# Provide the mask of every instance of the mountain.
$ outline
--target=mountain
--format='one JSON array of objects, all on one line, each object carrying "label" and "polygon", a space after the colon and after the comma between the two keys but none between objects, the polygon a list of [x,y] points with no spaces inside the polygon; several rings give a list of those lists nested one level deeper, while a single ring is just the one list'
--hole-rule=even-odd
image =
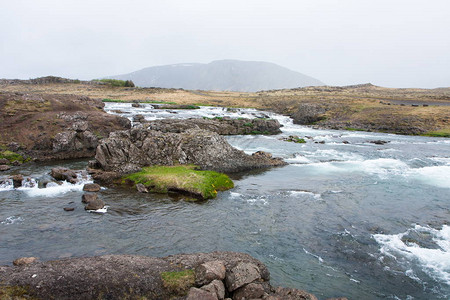
[{"label": "mountain", "polygon": [[240,91],[247,92],[253,92],[263,90],[290,88],[324,85],[325,84],[316,79],[280,66],[272,63],[251,61],[225,60],[220,60],[205,64],[196,63],[186,64],[179,64],[149,67],[132,73],[108,77],[109,79],[132,80],[137,86],[146,87],[179,88],[194,90]]}]

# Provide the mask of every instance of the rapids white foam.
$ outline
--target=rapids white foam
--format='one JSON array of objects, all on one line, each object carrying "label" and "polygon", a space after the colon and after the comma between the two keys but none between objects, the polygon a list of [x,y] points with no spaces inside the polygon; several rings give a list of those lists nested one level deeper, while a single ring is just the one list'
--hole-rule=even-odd
[{"label": "rapids white foam", "polygon": [[4,221],[0,222],[0,224],[9,225],[21,222],[23,221],[23,218],[15,216],[9,216],[11,217],[7,217]]},{"label": "rapids white foam", "polygon": [[[381,234],[375,234],[373,237],[381,247],[380,252],[396,259],[400,257],[402,258],[406,258],[409,263],[419,262],[422,270],[437,280],[450,284],[450,226],[444,224],[441,230],[415,225],[415,227],[403,233],[389,235]],[[401,239],[412,231],[414,231],[432,235],[432,240],[440,247],[436,249],[432,249],[421,247],[415,243],[406,243]]]},{"label": "rapids white foam", "polygon": [[72,184],[64,180],[61,185],[54,183],[49,183],[46,188],[39,188],[35,185],[31,187],[21,187],[17,189],[24,192],[29,196],[32,197],[46,196],[50,197],[74,191],[82,191],[84,184],[88,183],[92,183],[93,181],[89,179],[85,180],[81,180],[75,184]]}]

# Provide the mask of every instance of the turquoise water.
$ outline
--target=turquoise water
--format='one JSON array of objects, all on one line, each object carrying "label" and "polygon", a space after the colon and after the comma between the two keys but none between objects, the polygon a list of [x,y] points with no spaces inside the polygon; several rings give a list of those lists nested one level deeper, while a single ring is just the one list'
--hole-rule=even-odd
[{"label": "turquoise water", "polygon": [[[283,133],[277,136],[231,136],[226,138],[232,145],[249,153],[262,149],[285,158],[289,165],[272,169],[233,175],[236,187],[205,203],[184,202],[180,197],[150,194],[146,195],[124,189],[105,188],[99,194],[109,207],[107,214],[98,214],[85,212],[81,201],[81,185],[67,184],[40,189],[35,186],[13,190],[8,180],[0,185],[0,264],[10,264],[13,259],[23,256],[38,256],[41,260],[118,253],[158,256],[201,251],[227,250],[247,252],[267,264],[274,284],[300,288],[316,294],[320,298],[346,296],[350,299],[448,299],[450,292],[450,140],[424,137],[414,137],[375,133],[320,130],[294,125],[289,118],[264,112],[284,124]],[[122,110],[121,114],[131,117],[136,113],[142,113],[148,118],[215,116],[251,117],[260,116],[260,112],[249,110],[233,112],[207,107],[191,112],[176,111],[170,112],[154,110],[149,105],[135,110],[129,104],[108,104],[107,110]],[[11,173],[22,173],[33,182],[38,181],[56,164],[81,169],[86,168],[86,160],[46,164],[31,164],[13,169]],[[282,135],[309,136],[306,144],[296,144],[278,140]],[[66,213],[62,208],[72,205],[77,209]],[[373,140],[389,141],[384,145],[374,145]],[[90,182],[88,177],[81,182]]]}]

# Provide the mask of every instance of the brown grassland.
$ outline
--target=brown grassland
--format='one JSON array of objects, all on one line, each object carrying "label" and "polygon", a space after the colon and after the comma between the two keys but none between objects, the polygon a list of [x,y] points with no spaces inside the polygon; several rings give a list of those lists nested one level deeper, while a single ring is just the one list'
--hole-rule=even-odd
[{"label": "brown grassland", "polygon": [[[17,92],[35,94],[70,94],[87,96],[93,98],[126,101],[165,102],[173,102],[179,104],[190,104],[235,107],[249,107],[273,111],[293,116],[295,122],[301,124],[314,124],[321,127],[341,129],[379,131],[406,134],[417,134],[450,137],[450,88],[428,89],[401,89],[380,87],[369,84],[341,87],[334,87],[328,86],[266,91],[252,93],[240,92],[194,91],[179,89],[113,87],[108,85],[88,84],[82,82],[78,83],[57,83],[37,84],[23,83],[19,82],[13,83],[0,83],[0,92]],[[314,117],[305,119],[305,107],[309,108],[306,114]]]}]

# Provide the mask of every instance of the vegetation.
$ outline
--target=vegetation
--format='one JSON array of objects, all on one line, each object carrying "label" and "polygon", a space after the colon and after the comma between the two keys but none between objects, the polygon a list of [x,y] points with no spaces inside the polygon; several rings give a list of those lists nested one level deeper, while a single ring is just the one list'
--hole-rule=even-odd
[{"label": "vegetation", "polygon": [[25,299],[29,300],[38,299],[30,296],[28,291],[27,288],[19,286],[4,286],[0,287],[0,299],[3,300],[25,300]]},{"label": "vegetation", "polygon": [[143,101],[130,101],[118,99],[113,99],[106,98],[102,99],[102,102],[122,103],[128,103],[132,102],[141,103],[166,104],[177,104],[176,102],[160,101],[147,100]]},{"label": "vegetation", "polygon": [[165,193],[172,191],[188,194],[198,199],[209,199],[217,197],[217,191],[224,191],[234,187],[234,183],[227,175],[212,171],[204,171],[196,170],[198,166],[192,165],[179,165],[175,166],[158,166],[144,167],[141,172],[134,173],[126,176],[122,179],[122,183],[132,182],[134,184],[142,183],[149,191],[159,193]]},{"label": "vegetation", "polygon": [[189,269],[187,270],[171,272],[162,272],[161,275],[164,287],[173,293],[181,296],[186,295],[190,288],[194,286],[195,282],[195,274],[193,270]]},{"label": "vegetation", "polygon": [[450,138],[450,129],[443,129],[441,130],[428,132],[422,135],[425,135],[423,136],[438,137],[445,137]]},{"label": "vegetation", "polygon": [[0,151],[0,159],[6,159],[11,162],[17,161],[21,163],[27,162],[29,160],[27,159],[26,159],[21,155],[15,152],[7,150],[3,150],[5,151]]},{"label": "vegetation", "polygon": [[289,142],[300,143],[306,143],[305,139],[301,138],[297,137],[299,136],[292,135],[288,137],[281,138],[281,140]]},{"label": "vegetation", "polygon": [[122,80],[110,79],[100,79],[98,80],[94,80],[97,81],[102,82],[110,85],[116,87],[135,87],[135,84],[130,80],[125,80],[127,81]]}]

